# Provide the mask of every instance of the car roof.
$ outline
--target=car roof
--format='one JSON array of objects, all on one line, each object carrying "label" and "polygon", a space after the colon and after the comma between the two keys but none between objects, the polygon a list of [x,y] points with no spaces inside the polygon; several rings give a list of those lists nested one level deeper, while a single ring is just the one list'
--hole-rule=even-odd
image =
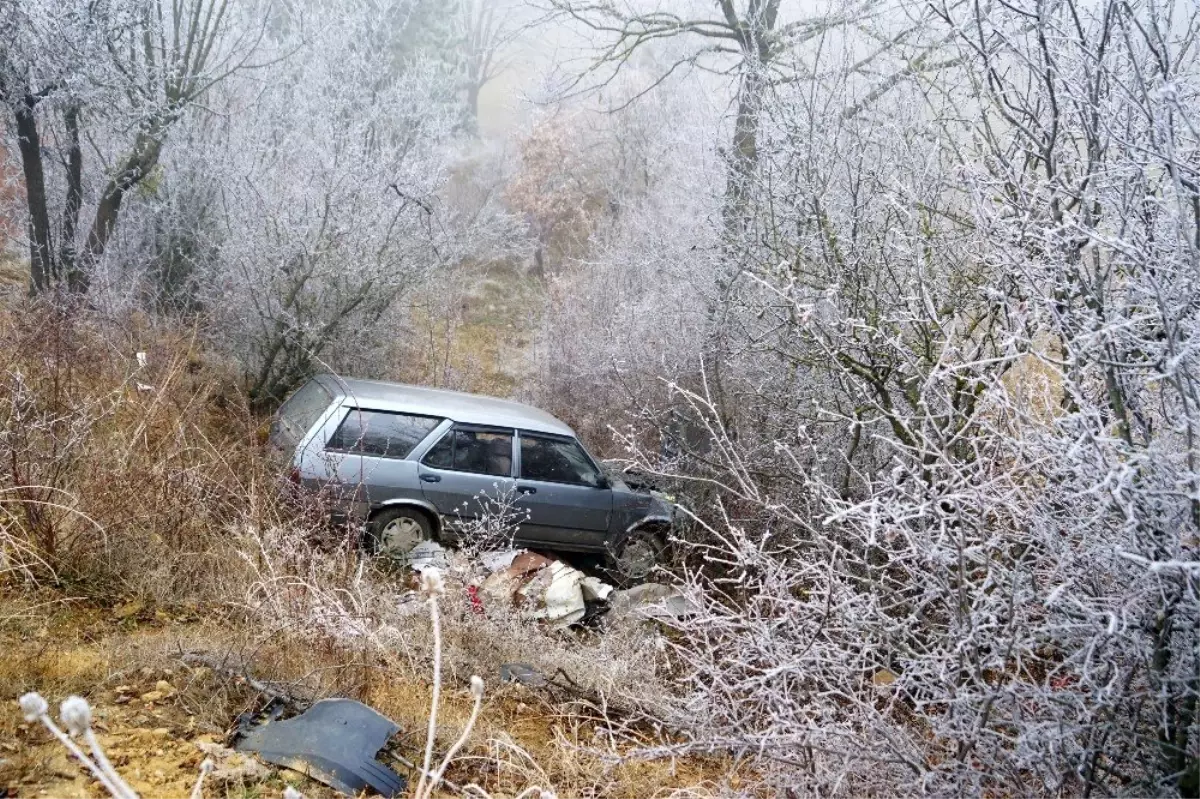
[{"label": "car roof", "polygon": [[568,425],[550,414],[537,408],[517,402],[481,395],[381,381],[339,377],[331,374],[323,374],[313,378],[336,396],[341,396],[357,407],[371,409],[444,417],[460,423],[516,428],[539,432],[575,437],[574,433]]}]

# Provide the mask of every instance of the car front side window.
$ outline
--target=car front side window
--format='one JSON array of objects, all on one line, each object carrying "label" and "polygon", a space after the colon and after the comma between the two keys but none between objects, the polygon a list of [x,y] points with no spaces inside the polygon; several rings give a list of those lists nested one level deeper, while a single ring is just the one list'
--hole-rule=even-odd
[{"label": "car front side window", "polygon": [[521,468],[521,479],[599,487],[603,483],[597,468],[578,442],[570,439],[542,436],[523,432],[520,437]]}]

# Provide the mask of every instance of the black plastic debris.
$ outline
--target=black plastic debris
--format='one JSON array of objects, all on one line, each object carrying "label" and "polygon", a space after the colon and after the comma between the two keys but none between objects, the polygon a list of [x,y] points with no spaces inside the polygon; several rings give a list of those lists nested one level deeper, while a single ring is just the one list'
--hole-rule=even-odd
[{"label": "black plastic debris", "polygon": [[500,665],[500,682],[517,682],[530,687],[541,687],[547,684],[544,676],[530,665],[522,663],[509,663]]},{"label": "black plastic debris", "polygon": [[396,724],[368,706],[350,699],[326,699],[316,703],[299,716],[281,721],[275,721],[251,728],[235,742],[234,747],[238,751],[254,753],[262,760],[301,772],[341,793],[355,795],[371,790],[385,797],[394,797],[405,793],[407,783],[405,779],[377,761],[375,756],[399,729]]},{"label": "black plastic debris", "polygon": [[288,700],[277,696],[271,698],[260,710],[241,713],[235,719],[235,726],[234,739],[240,738],[259,726],[277,721],[287,713],[290,707]]}]

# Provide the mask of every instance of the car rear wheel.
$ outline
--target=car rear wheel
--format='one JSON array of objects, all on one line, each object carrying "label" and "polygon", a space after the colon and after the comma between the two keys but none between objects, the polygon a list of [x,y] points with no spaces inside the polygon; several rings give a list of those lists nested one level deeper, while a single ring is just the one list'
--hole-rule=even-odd
[{"label": "car rear wheel", "polygon": [[608,557],[608,571],[615,582],[623,586],[636,584],[644,581],[660,563],[666,546],[663,531],[655,528],[640,528],[632,532],[622,543],[619,549]]},{"label": "car rear wheel", "polygon": [[432,524],[426,514],[414,508],[398,507],[383,510],[374,516],[368,525],[368,542],[372,553],[395,559],[406,559],[411,551],[422,542],[433,538]]}]

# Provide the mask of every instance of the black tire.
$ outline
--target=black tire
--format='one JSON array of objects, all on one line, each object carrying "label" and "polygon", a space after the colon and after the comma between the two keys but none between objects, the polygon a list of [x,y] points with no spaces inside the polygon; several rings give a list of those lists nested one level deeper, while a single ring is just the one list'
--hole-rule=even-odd
[{"label": "black tire", "polygon": [[655,527],[647,527],[634,530],[622,541],[618,550],[607,555],[606,571],[611,581],[623,588],[644,582],[661,563],[666,548],[665,531]]},{"label": "black tire", "polygon": [[433,526],[428,514],[417,508],[404,506],[383,509],[373,516],[367,526],[365,542],[368,551],[373,554],[398,560],[406,560],[411,550],[421,542],[433,539]]}]

